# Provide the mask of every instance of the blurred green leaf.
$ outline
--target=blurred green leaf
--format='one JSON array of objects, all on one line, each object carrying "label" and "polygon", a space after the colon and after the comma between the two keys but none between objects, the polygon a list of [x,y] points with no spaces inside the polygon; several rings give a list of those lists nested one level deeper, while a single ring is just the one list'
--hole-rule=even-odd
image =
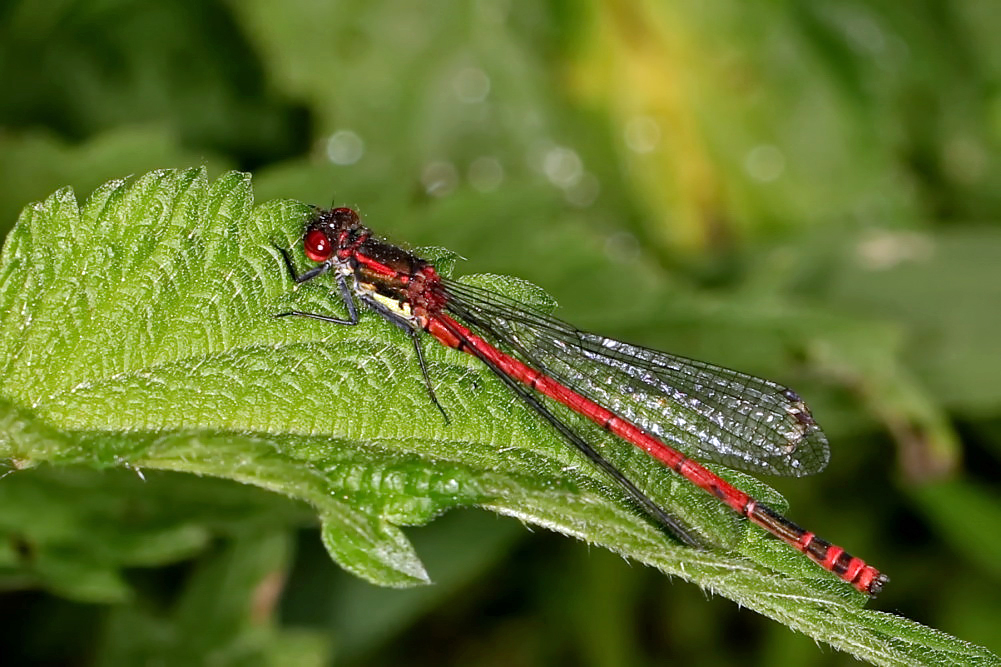
[{"label": "blurred green leaf", "polygon": [[997,257],[1001,256],[1001,233],[996,226],[975,225],[960,229],[936,229],[917,232],[869,232],[859,237],[844,253],[826,286],[833,302],[898,322],[909,334],[909,344],[904,358],[933,394],[936,402],[964,416],[993,415],[1001,401],[1001,345],[1001,310],[990,306],[1001,301],[1001,283],[998,279]]},{"label": "blurred green leaf", "polygon": [[[981,527],[1001,524],[1001,503],[997,490],[967,482],[952,481],[917,486],[912,493],[933,522],[938,532],[953,545],[955,550],[968,559],[976,562],[996,580],[1001,580],[1001,535]],[[970,541],[971,534],[976,536],[975,541]]]},{"label": "blurred green leaf", "polygon": [[25,202],[45,198],[55,189],[70,184],[78,191],[91,192],[113,175],[140,173],[165,166],[185,166],[200,164],[208,167],[210,173],[219,173],[233,164],[218,155],[183,147],[169,129],[156,124],[119,128],[98,135],[91,140],[78,144],[67,142],[50,133],[37,130],[20,133],[0,133],[0,230],[6,235]]},{"label": "blurred green leaf", "polygon": [[320,666],[329,663],[330,641],[319,634],[300,630],[279,630],[275,628],[275,604],[282,586],[289,538],[281,532],[269,532],[240,535],[227,546],[202,561],[171,608],[164,610],[145,609],[130,605],[119,606],[112,611],[104,636],[100,664],[111,666],[155,662],[166,665],[187,665],[209,661],[216,664],[239,665],[291,664]]},{"label": "blurred green leaf", "polygon": [[214,479],[149,472],[143,480],[134,470],[93,471],[76,467],[40,467],[8,474],[0,485],[0,533],[4,547],[0,552],[0,588],[44,587],[68,598],[88,602],[120,602],[132,600],[133,591],[122,575],[125,568],[162,566],[188,559],[205,550],[215,538],[253,529],[271,529],[309,522],[309,513],[277,496]]},{"label": "blurred green leaf", "polygon": [[250,47],[224,3],[138,3],[127,0],[100,2],[59,0],[41,8],[31,2],[11,1],[0,8],[0,76],[8,93],[0,100],[0,116],[5,127],[32,128],[43,123],[64,138],[81,139],[116,127],[155,124],[168,128],[180,144],[203,147],[212,153],[242,154],[244,164],[256,164],[304,148],[307,113],[299,106],[271,93],[256,53]]}]

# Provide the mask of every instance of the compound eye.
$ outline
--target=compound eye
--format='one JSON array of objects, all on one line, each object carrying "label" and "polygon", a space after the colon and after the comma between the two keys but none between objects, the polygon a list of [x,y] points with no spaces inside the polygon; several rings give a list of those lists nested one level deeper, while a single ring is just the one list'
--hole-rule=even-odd
[{"label": "compound eye", "polygon": [[314,229],[307,232],[304,238],[304,252],[310,260],[317,262],[326,262],[334,252],[334,246],[323,232],[318,229]]}]

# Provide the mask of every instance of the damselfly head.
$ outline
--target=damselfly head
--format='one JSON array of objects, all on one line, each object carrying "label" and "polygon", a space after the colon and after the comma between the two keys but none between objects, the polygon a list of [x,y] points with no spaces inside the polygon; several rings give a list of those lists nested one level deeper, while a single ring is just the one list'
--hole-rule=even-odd
[{"label": "damselfly head", "polygon": [[314,216],[308,223],[303,237],[304,251],[308,258],[316,262],[326,262],[339,249],[351,244],[358,235],[367,232],[361,224],[358,214],[350,208],[342,207],[327,210],[323,209],[316,209]]}]

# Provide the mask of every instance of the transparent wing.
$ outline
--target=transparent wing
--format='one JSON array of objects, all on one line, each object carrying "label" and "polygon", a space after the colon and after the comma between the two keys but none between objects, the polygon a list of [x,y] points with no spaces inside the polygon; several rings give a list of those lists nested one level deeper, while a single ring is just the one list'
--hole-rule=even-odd
[{"label": "transparent wing", "polygon": [[468,284],[444,280],[441,289],[448,302],[446,308],[532,366],[628,420],[686,454],[742,470],[792,476],[812,474],[824,469],[829,458],[828,441],[801,398],[794,392],[777,383],[721,367],[587,333],[511,299]]}]

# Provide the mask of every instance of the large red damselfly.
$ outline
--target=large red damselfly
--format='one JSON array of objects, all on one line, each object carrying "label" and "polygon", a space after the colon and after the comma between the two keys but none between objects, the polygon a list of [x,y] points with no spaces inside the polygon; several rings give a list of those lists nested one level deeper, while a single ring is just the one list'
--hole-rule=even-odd
[{"label": "large red damselfly", "polygon": [[304,253],[316,266],[299,274],[287,250],[279,247],[290,275],[299,284],[332,273],[348,318],[298,311],[283,312],[277,316],[301,316],[350,326],[359,323],[358,301],[411,336],[431,399],[445,413],[434,394],[418,338],[423,330],[443,344],[478,358],[567,441],[621,486],[654,521],[687,545],[704,546],[689,530],[653,501],[566,422],[551,411],[541,396],[557,401],[611,433],[641,449],[750,520],[866,594],[876,595],[889,579],[861,559],[803,529],[693,460],[684,452],[746,471],[798,476],[822,471],[828,460],[828,441],[800,396],[773,381],[584,332],[521,303],[492,292],[441,277],[431,263],[374,236],[351,208],[316,209],[303,234]]}]

